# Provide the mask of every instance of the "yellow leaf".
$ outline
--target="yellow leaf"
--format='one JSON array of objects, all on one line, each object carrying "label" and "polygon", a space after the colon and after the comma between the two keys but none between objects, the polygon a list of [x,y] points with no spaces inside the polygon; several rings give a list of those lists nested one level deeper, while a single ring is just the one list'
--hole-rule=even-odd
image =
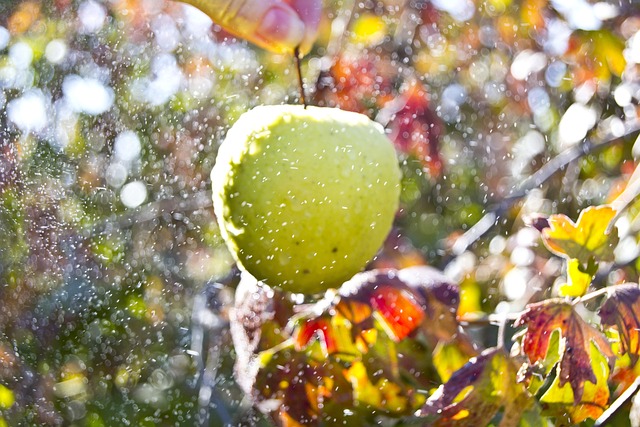
[{"label": "yellow leaf", "polygon": [[383,41],[386,35],[386,25],[384,21],[381,17],[370,14],[364,14],[354,22],[352,33],[352,36],[355,43],[372,46],[378,44]]},{"label": "yellow leaf", "polygon": [[572,259],[567,262],[567,275],[568,283],[561,285],[559,291],[560,296],[578,297],[585,294],[592,280],[591,274],[581,271],[581,262],[577,259]]},{"label": "yellow leaf", "polygon": [[459,317],[469,313],[478,313],[482,312],[481,299],[482,301],[482,295],[480,287],[478,283],[470,280],[465,280],[460,286],[460,301],[457,312]]},{"label": "yellow leaf", "polygon": [[457,342],[445,343],[440,340],[433,351],[433,363],[442,381],[445,382],[449,380],[452,374],[463,366],[468,362],[469,358],[468,356],[464,354]]},{"label": "yellow leaf", "polygon": [[543,242],[551,252],[569,259],[578,259],[584,266],[588,263],[591,257],[595,257],[597,261],[612,261],[614,257],[613,250],[617,243],[617,235],[610,235],[608,231],[609,225],[616,215],[616,211],[609,205],[591,206],[583,210],[575,223],[565,215],[560,214],[549,216],[549,227],[543,230]]},{"label": "yellow leaf", "polygon": [[486,4],[500,11],[504,11],[507,7],[511,5],[512,1],[513,0],[488,0]]},{"label": "yellow leaf", "polygon": [[356,362],[351,365],[351,367],[345,370],[345,376],[352,385],[353,388],[354,400],[371,405],[375,407],[380,407],[382,399],[381,390],[372,384],[367,373],[366,368],[362,362]]},{"label": "yellow leaf", "polygon": [[537,31],[545,28],[545,21],[544,12],[547,6],[547,0],[524,0],[521,9],[521,19],[523,25]]},{"label": "yellow leaf", "polygon": [[611,72],[617,76],[620,76],[623,72],[626,66],[626,61],[623,54],[624,46],[624,42],[609,31],[602,30],[597,32],[596,33],[594,39],[595,47],[599,57],[603,58]]},{"label": "yellow leaf", "polygon": [[15,397],[13,391],[6,387],[0,384],[0,409],[8,409],[12,407],[15,402]]},{"label": "yellow leaf", "polygon": [[377,384],[378,389],[382,392],[383,398],[383,407],[392,412],[402,412],[407,407],[408,401],[407,397],[405,396],[406,392],[398,385],[386,379],[381,379]]}]

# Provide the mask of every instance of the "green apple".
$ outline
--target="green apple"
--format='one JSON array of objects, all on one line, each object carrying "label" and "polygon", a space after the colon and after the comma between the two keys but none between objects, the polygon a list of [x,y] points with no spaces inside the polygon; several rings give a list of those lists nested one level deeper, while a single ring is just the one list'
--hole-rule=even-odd
[{"label": "green apple", "polygon": [[394,147],[379,124],[360,114],[331,108],[280,105],[257,107],[243,114],[228,132],[220,148],[212,174],[214,209],[225,241],[239,266],[268,285],[292,292],[311,294],[338,286],[361,270],[379,249],[390,229],[399,203],[400,172]]}]

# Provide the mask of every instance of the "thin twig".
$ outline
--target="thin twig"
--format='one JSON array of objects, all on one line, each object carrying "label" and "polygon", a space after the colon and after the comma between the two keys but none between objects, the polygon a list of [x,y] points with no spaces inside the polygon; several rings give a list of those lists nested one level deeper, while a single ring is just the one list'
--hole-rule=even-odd
[{"label": "thin twig", "polygon": [[572,301],[572,305],[576,305],[582,303],[595,299],[603,295],[611,293],[615,291],[616,289],[624,287],[629,286],[629,283],[621,283],[623,284],[613,285],[607,286],[579,297]]},{"label": "thin twig", "polygon": [[[487,325],[496,325],[500,326],[502,322],[515,321],[527,311],[523,310],[524,311],[502,314],[491,314],[479,317],[478,316],[462,317],[458,318],[459,323],[464,326]],[[571,300],[571,304],[575,305],[589,301],[597,298],[608,293],[614,292],[615,290],[629,285],[629,283],[622,283],[624,284],[611,285],[586,294]],[[548,303],[564,303],[568,301],[566,298],[551,298],[544,301]]]},{"label": "thin twig", "polygon": [[625,125],[625,132],[621,135],[614,135],[610,133],[602,137],[601,141],[595,143],[588,139],[582,143],[571,147],[556,156],[534,173],[520,185],[513,189],[495,208],[490,211],[456,241],[452,248],[453,255],[460,255],[494,226],[509,208],[519,200],[524,197],[532,190],[539,187],[551,178],[556,173],[574,161],[584,156],[606,147],[615,142],[640,130],[640,121],[634,121]]},{"label": "thin twig", "polygon": [[610,405],[608,409],[604,411],[600,417],[594,422],[594,427],[601,427],[606,425],[621,407],[633,397],[637,393],[640,386],[640,377],[636,377],[633,383]]},{"label": "thin twig", "polygon": [[497,347],[501,349],[505,349],[505,336],[507,323],[508,319],[507,316],[502,316],[499,323],[498,322],[497,341]]},{"label": "thin twig", "polygon": [[458,318],[458,322],[463,326],[492,325],[499,325],[503,320],[512,322],[518,319],[525,311],[520,312],[500,314],[492,314],[481,316],[466,317],[462,316],[463,317]]}]

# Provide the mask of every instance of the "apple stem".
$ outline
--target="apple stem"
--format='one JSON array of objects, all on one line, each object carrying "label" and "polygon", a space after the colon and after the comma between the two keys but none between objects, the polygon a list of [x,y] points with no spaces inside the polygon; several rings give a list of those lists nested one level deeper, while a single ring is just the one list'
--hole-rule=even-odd
[{"label": "apple stem", "polygon": [[300,100],[306,110],[307,104],[305,96],[304,84],[302,76],[301,65],[301,57],[299,47],[296,47],[294,50],[295,61],[298,78],[299,89],[300,93]]}]

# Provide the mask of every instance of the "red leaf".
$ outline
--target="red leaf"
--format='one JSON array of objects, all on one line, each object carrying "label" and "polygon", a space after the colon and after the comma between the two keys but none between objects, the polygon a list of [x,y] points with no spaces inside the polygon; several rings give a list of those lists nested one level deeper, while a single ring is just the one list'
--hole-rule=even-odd
[{"label": "red leaf", "polygon": [[314,319],[307,319],[298,329],[294,337],[295,341],[296,349],[300,350],[307,346],[311,339],[318,335],[321,338],[327,354],[333,354],[337,349],[336,343],[333,337],[331,324],[329,319],[325,318],[316,318]]},{"label": "red leaf", "polygon": [[551,336],[554,330],[560,330],[560,363],[558,371],[559,381],[559,386],[563,387],[568,381],[573,389],[575,404],[581,402],[585,380],[595,384],[597,379],[592,367],[589,351],[592,341],[607,359],[611,370],[615,361],[615,357],[605,337],[597,330],[584,321],[575,311],[571,304],[554,300],[548,300],[543,302],[529,305],[526,311],[516,320],[515,327],[526,325],[527,329],[522,339],[522,350],[529,358],[532,363],[544,360],[547,356]]},{"label": "red leaf", "polygon": [[440,272],[430,267],[420,266],[399,270],[374,270],[358,274],[340,288],[341,301],[363,303],[372,307],[381,317],[393,338],[398,341],[409,335],[421,324],[429,326],[423,329],[426,333],[437,339],[450,340],[458,333],[456,314],[459,302],[459,292],[457,286],[453,284]]},{"label": "red leaf", "polygon": [[411,293],[388,286],[382,286],[371,293],[370,303],[372,308],[379,313],[390,330],[393,338],[398,341],[407,336],[417,328],[423,320],[425,316],[421,306],[417,302],[415,298]]},{"label": "red leaf", "polygon": [[428,169],[431,176],[438,177],[442,171],[442,161],[439,149],[439,140],[442,126],[436,115],[429,107],[429,98],[425,87],[418,82],[411,82],[400,98],[392,102],[397,103],[404,106],[395,114],[388,126],[391,139],[399,150],[416,157]]},{"label": "red leaf", "polygon": [[629,353],[636,358],[640,353],[640,289],[636,283],[631,283],[619,286],[610,293],[606,301],[601,307],[599,313],[603,326],[615,326],[620,335],[620,342],[622,354]]},{"label": "red leaf", "polygon": [[371,107],[378,105],[380,106],[392,99],[393,87],[393,77],[396,71],[391,65],[389,60],[378,55],[364,53],[359,56],[341,56],[333,63],[329,69],[321,72],[317,82],[314,104],[322,106],[334,106],[345,110],[358,112],[366,114],[370,112]]},{"label": "red leaf", "polygon": [[[358,274],[333,294],[295,314],[291,302],[280,293],[243,276],[236,295],[236,306],[230,314],[232,333],[237,354],[236,373],[243,389],[253,397],[259,408],[273,417],[279,425],[311,425],[339,423],[359,426],[358,417],[374,411],[408,415],[424,404],[425,396],[415,392],[417,384],[424,389],[438,380],[431,363],[429,347],[421,341],[407,338],[422,330],[430,343],[444,340],[461,349],[456,368],[477,353],[459,329],[456,318],[459,296],[457,287],[436,270],[428,267],[415,267],[402,270],[377,270]],[[289,315],[286,326],[282,323],[284,313]],[[344,413],[345,404],[352,409],[353,413]]]},{"label": "red leaf", "polygon": [[[396,342],[403,340],[420,328],[433,344],[439,341],[447,342],[459,338],[458,342],[470,356],[477,354],[470,341],[461,333],[456,316],[459,300],[458,288],[441,273],[430,267],[421,266],[398,270],[373,270],[357,274],[340,288],[338,297],[331,296],[293,318],[291,325],[295,344],[298,350],[305,348],[316,337],[320,337],[325,346],[326,354],[340,353],[351,354],[353,343],[363,353],[371,343],[374,336],[367,333],[375,329],[374,319],[378,320],[389,337]],[[348,321],[349,326],[345,328],[334,323],[336,313]],[[351,335],[350,342],[345,341],[347,335]]]}]

